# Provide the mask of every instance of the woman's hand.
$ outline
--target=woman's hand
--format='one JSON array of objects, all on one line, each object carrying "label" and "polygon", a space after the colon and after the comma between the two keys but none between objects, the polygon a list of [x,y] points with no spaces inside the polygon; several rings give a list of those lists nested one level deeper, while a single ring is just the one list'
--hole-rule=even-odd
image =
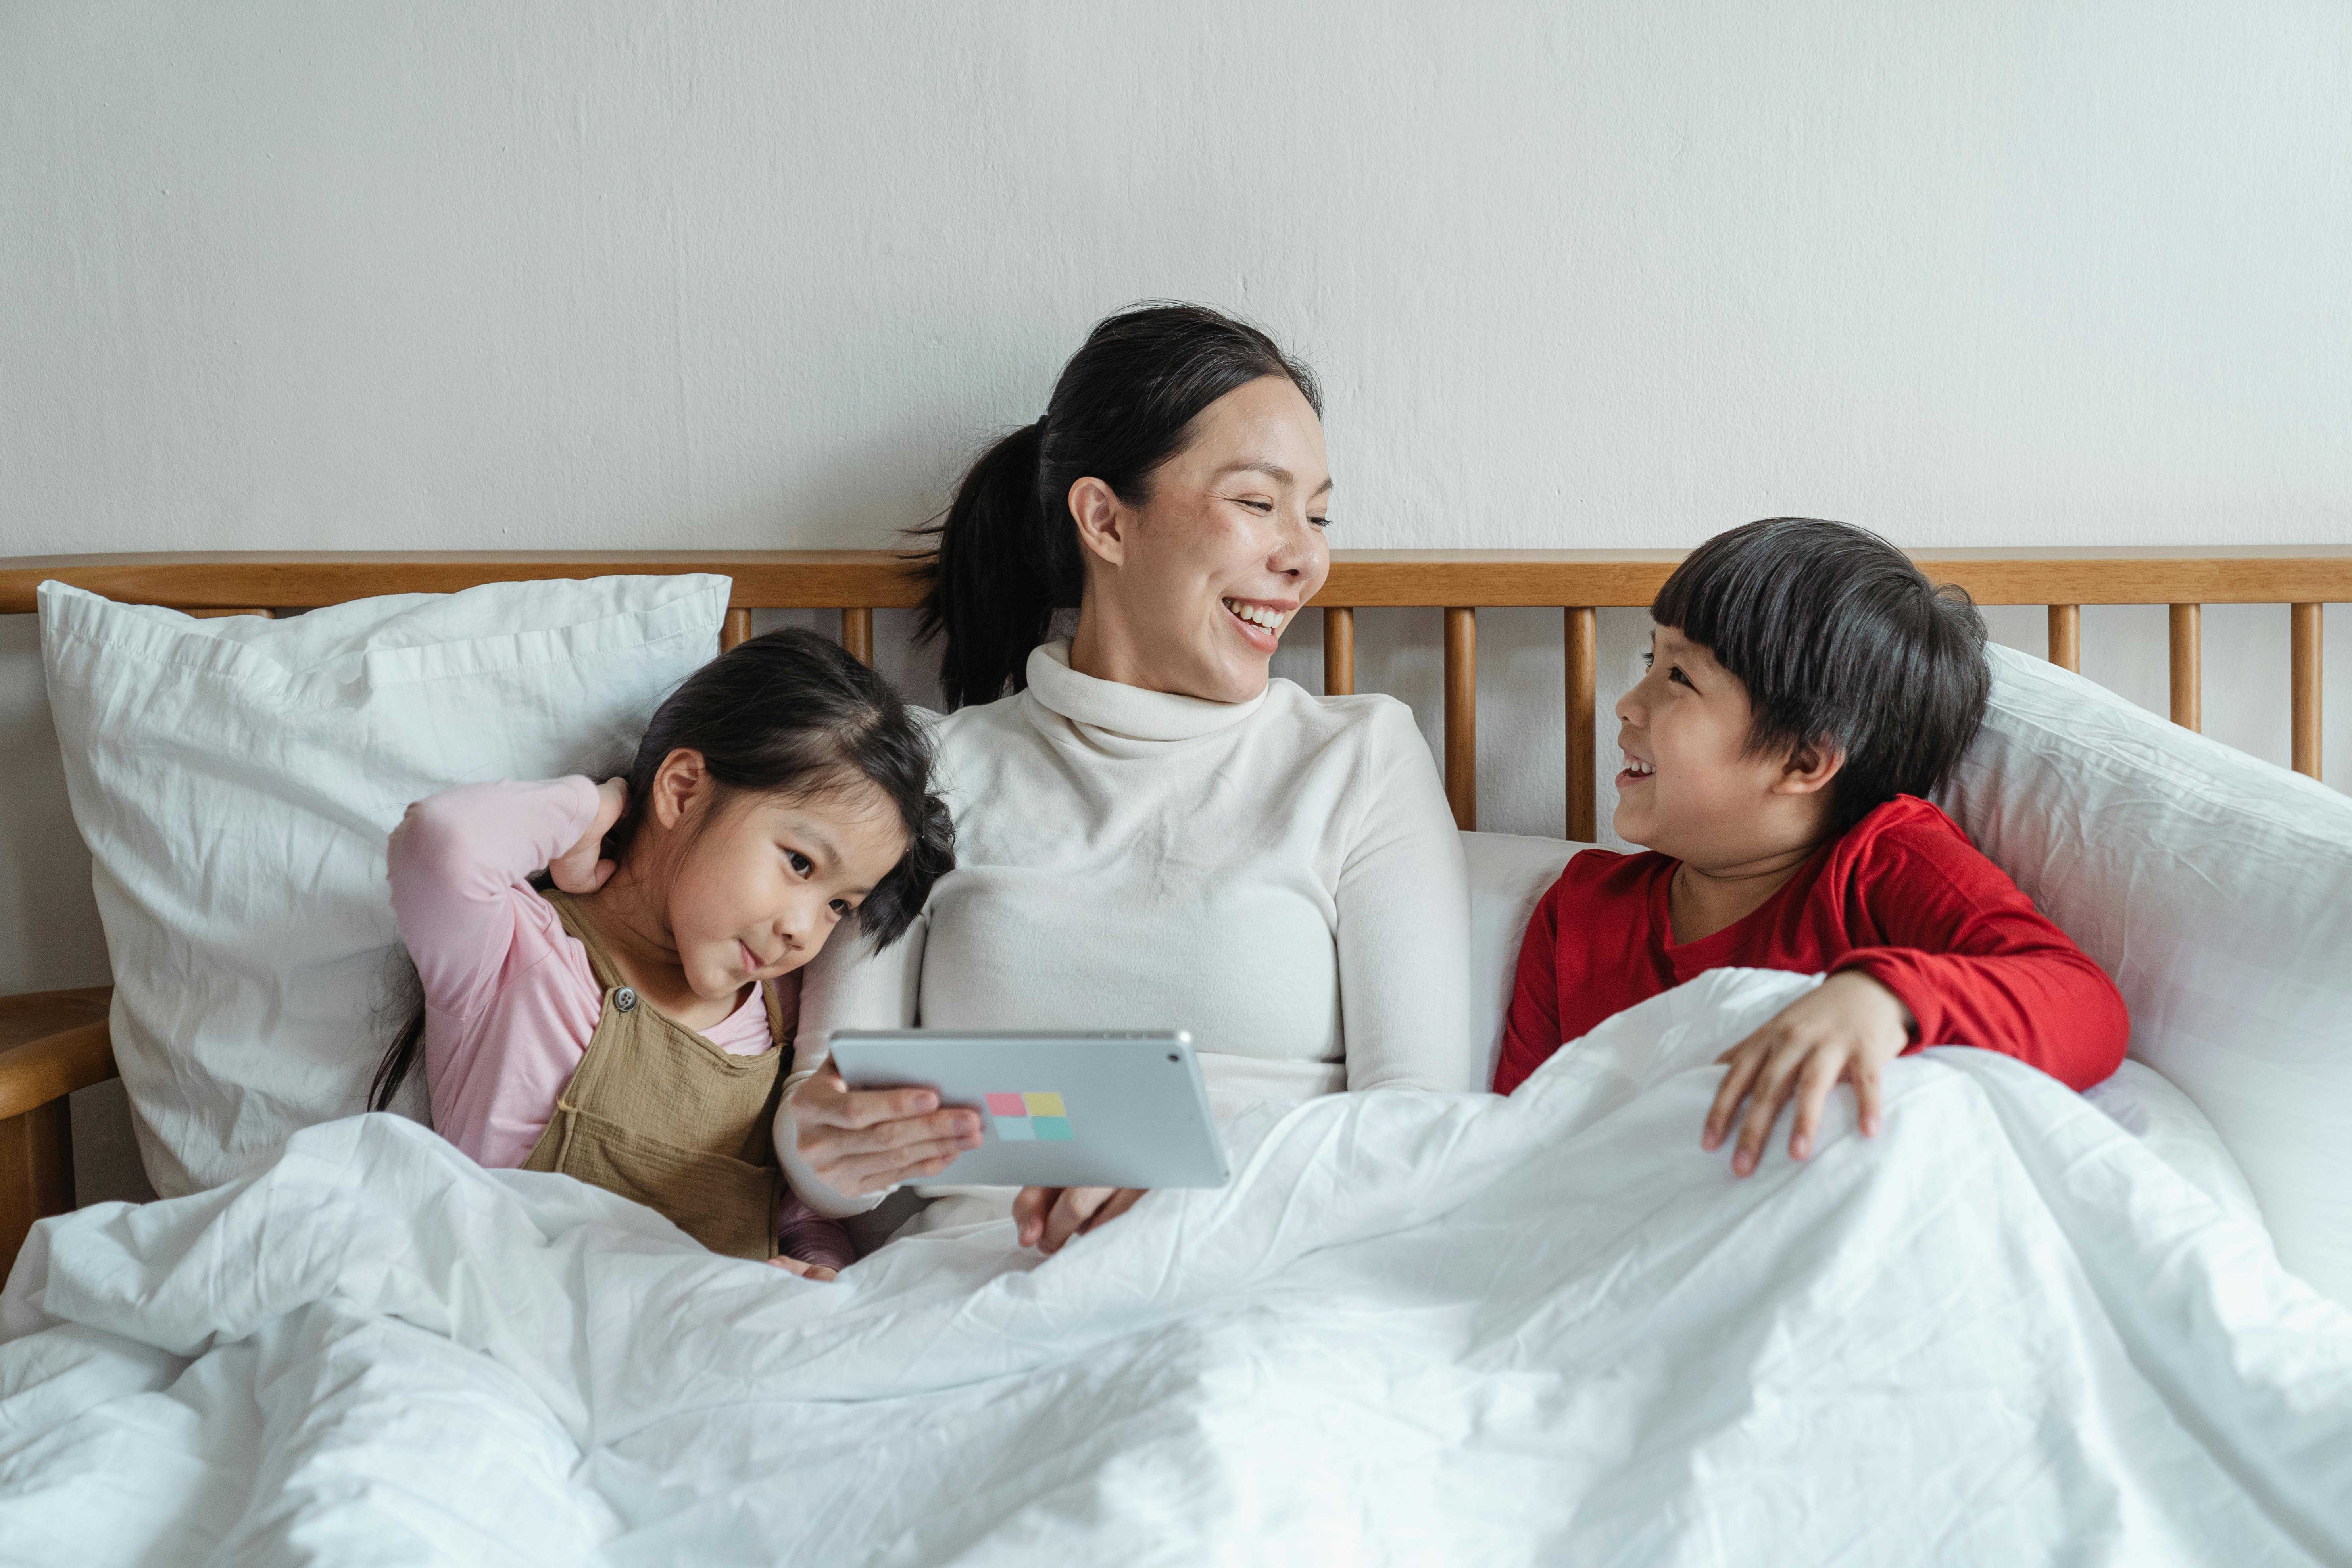
[{"label": "woman's hand", "polygon": [[837,1277],[837,1270],[828,1266],[812,1263],[788,1255],[780,1254],[766,1260],[769,1265],[797,1276],[818,1281],[834,1281]]},{"label": "woman's hand", "polygon": [[1794,1096],[1798,1103],[1789,1153],[1800,1162],[1811,1156],[1816,1127],[1832,1088],[1842,1079],[1854,1084],[1861,1135],[1875,1136],[1880,1125],[1879,1079],[1883,1068],[1907,1047],[1914,1018],[1906,1005],[1886,985],[1857,970],[1832,974],[1822,984],[1782,1010],[1759,1029],[1717,1059],[1729,1066],[1706,1121],[1701,1145],[1709,1152],[1719,1146],[1745,1099],[1748,1103],[1732,1163],[1734,1173],[1744,1178],[1756,1169],[1780,1109]]},{"label": "woman's hand", "polygon": [[852,1091],[829,1066],[795,1087],[785,1101],[793,1116],[799,1155],[822,1182],[845,1197],[859,1196],[939,1173],[962,1152],[983,1142],[979,1112],[968,1109],[940,1108],[936,1091],[922,1088]]},{"label": "woman's hand", "polygon": [[625,806],[627,795],[626,780],[615,777],[598,784],[599,806],[591,826],[582,838],[550,863],[548,870],[557,889],[572,894],[593,894],[609,879],[615,868],[615,861],[600,858],[604,837],[617,821]]},{"label": "woman's hand", "polygon": [[1014,1201],[1013,1212],[1020,1246],[1035,1246],[1047,1256],[1058,1252],[1073,1237],[1089,1232],[1130,1209],[1146,1190],[1096,1187],[1053,1188],[1034,1186],[1023,1189]]}]

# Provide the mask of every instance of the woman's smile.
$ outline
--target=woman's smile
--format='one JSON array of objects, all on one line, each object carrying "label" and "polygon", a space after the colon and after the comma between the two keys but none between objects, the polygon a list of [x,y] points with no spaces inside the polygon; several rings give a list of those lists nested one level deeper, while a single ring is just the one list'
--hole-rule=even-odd
[{"label": "woman's smile", "polygon": [[1255,651],[1269,655],[1276,650],[1281,632],[1297,611],[1297,601],[1261,601],[1227,596],[1220,600],[1223,607],[1242,636]]}]

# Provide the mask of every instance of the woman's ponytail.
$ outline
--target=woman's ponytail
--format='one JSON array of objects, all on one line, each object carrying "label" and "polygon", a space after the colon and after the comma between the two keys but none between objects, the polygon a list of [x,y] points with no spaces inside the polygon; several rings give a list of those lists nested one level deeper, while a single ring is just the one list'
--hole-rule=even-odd
[{"label": "woman's ponytail", "polygon": [[1055,610],[1076,605],[1083,584],[1074,531],[1068,525],[1050,529],[1040,494],[1040,467],[1047,421],[1041,419],[998,440],[967,472],[946,515],[934,526],[938,542],[929,570],[931,587],[924,606],[919,636],[946,634],[940,679],[947,709],[993,700],[1010,686],[1021,688],[1028,653],[1046,639]]},{"label": "woman's ponytail", "polygon": [[941,686],[947,709],[988,702],[1024,687],[1027,656],[1047,637],[1055,611],[1079,605],[1086,571],[1066,498],[1077,479],[1097,478],[1130,506],[1148,500],[1152,472],[1184,447],[1196,416],[1223,395],[1267,375],[1291,380],[1320,414],[1319,392],[1309,371],[1285,354],[1265,332],[1202,306],[1160,303],[1132,307],[1100,321],[1058,378],[1045,417],[997,441],[967,472],[948,511],[925,530],[937,542],[921,565],[929,584],[919,636],[942,638]]}]

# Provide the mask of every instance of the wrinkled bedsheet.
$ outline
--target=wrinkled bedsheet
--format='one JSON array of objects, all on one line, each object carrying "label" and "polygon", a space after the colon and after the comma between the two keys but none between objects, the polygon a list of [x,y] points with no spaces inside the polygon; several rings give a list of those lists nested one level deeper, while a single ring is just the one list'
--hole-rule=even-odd
[{"label": "wrinkled bedsheet", "polygon": [[2352,1316],[2279,1270],[2263,1230],[2207,1196],[2082,1100],[2002,1057],[1940,1049],[1894,1065],[1885,1134],[1859,1140],[1843,1093],[1817,1157],[1739,1182],[1696,1141],[1721,1050],[1809,984],[1801,977],[1725,971],[1625,1014],[1557,1058],[1514,1100],[1371,1093],[1252,1113],[1235,1131],[1240,1173],[1225,1191],[1160,1194],[1051,1261],[1014,1249],[1006,1226],[890,1247],[827,1286],[702,1253],[652,1213],[561,1177],[480,1170],[421,1127],[377,1115],[310,1129],[247,1180],[172,1203],[94,1207],[40,1226],[0,1300],[0,1562],[17,1563],[2352,1563]]}]

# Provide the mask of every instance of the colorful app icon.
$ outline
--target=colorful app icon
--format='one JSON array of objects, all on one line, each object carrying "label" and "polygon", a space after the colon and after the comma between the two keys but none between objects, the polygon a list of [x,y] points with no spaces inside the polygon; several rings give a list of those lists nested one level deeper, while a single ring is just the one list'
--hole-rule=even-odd
[{"label": "colorful app icon", "polygon": [[983,1096],[997,1138],[1005,1142],[1075,1142],[1075,1132],[1062,1097],[1057,1092],[1032,1091],[1017,1093],[992,1092]]}]

